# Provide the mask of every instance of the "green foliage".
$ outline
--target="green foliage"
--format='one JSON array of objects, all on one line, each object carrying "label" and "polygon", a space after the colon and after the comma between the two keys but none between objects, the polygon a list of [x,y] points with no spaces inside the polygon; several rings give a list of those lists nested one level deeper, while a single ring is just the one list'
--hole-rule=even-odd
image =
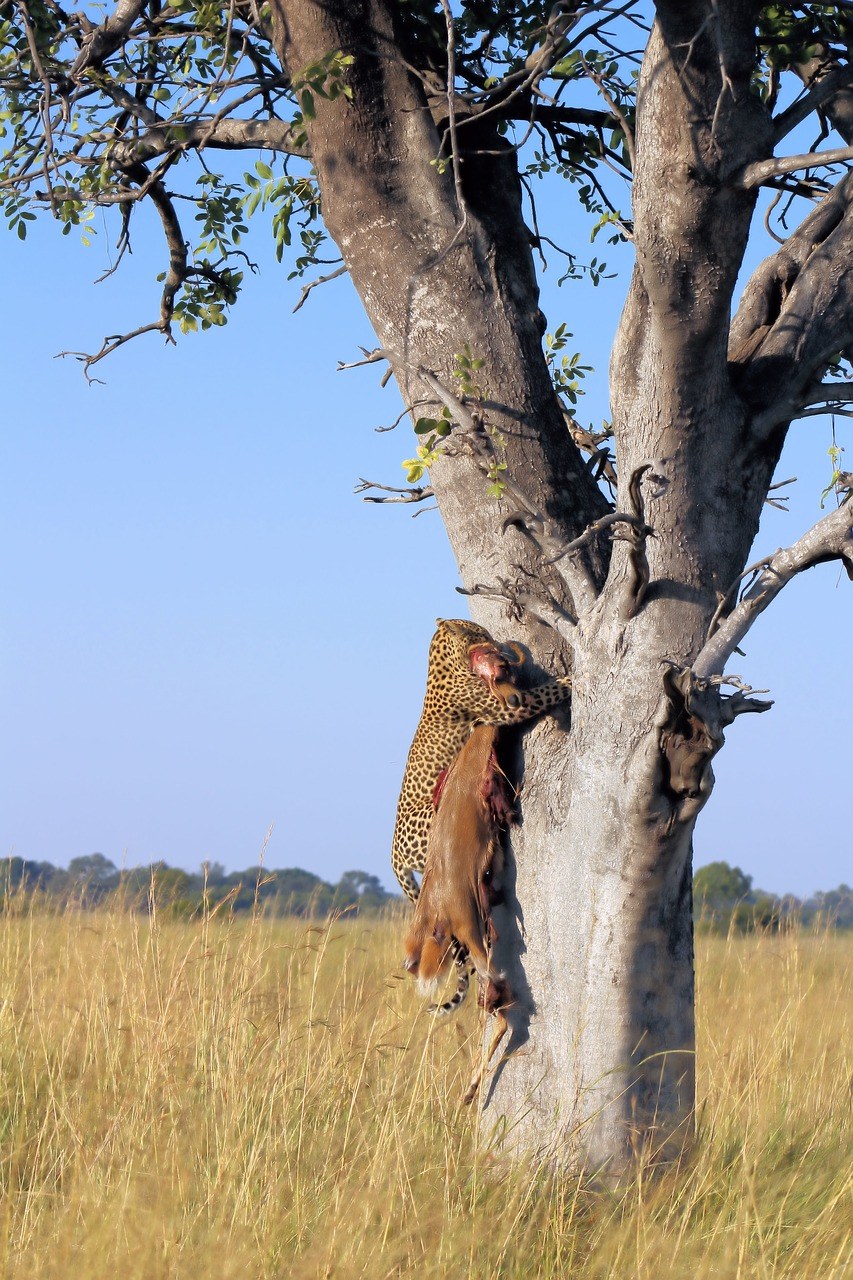
[{"label": "green foliage", "polygon": [[834,441],[827,451],[830,460],[832,470],[829,482],[821,494],[820,507],[824,508],[826,499],[835,489],[837,483],[842,477],[841,459],[845,449]]},{"label": "green foliage", "polygon": [[[124,243],[139,200],[159,191],[158,211],[170,238],[170,272],[162,272],[164,329],[173,316],[182,333],[221,326],[239,294],[248,261],[241,247],[253,215],[269,211],[277,260],[293,249],[291,279],[322,262],[325,242],[318,191],[307,164],[290,159],[291,170],[261,157],[240,177],[214,166],[219,153],[205,143],[220,120],[288,120],[295,148],[306,143],[305,127],[322,103],[351,98],[352,55],[333,49],[303,68],[290,82],[283,76],[270,39],[269,13],[213,0],[170,0],[155,13],[146,6],[120,42],[98,58],[86,60],[91,34],[103,29],[104,9],[92,2],[71,15],[46,0],[27,0],[3,8],[0,23],[0,128],[6,147],[0,166],[0,210],[10,230],[23,240],[38,210],[48,210],[68,236],[75,227],[89,245],[96,209],[121,210]],[[525,60],[548,38],[540,4],[459,5],[454,15],[458,89],[484,104],[506,79],[525,74]],[[633,91],[632,60],[614,51],[619,44],[580,29],[567,31],[547,79],[553,91],[593,73],[630,118]],[[619,219],[592,172],[620,155],[615,133],[606,147],[596,130],[572,132],[529,166],[530,175],[555,169],[581,184],[580,195],[601,226],[619,229]],[[404,54],[417,73],[441,75],[446,67],[446,27],[441,7],[423,1],[398,5],[397,21]],[[164,204],[171,201],[173,222],[180,221],[188,199],[195,208],[195,236],[165,225]],[[434,430],[436,441],[424,440],[409,469],[423,471],[436,457],[442,430]],[[572,256],[566,277],[585,272],[599,280],[603,263],[578,266]],[[176,248],[186,244],[186,266],[177,261]]]},{"label": "green foliage", "polygon": [[853,38],[853,16],[847,4],[774,4],[763,6],[759,18],[759,37],[768,64],[778,69],[784,69],[818,56],[827,45],[840,45],[847,48]]},{"label": "green foliage", "polygon": [[546,334],[545,344],[546,360],[550,370],[555,391],[571,405],[575,407],[580,396],[584,395],[584,391],[580,384],[587,374],[593,372],[593,367],[581,363],[582,358],[580,352],[560,355],[573,335],[567,329],[565,323],[561,323],[553,333]]},{"label": "green foliage", "polygon": [[[86,65],[86,36],[105,20],[100,5],[70,16],[41,0],[26,0],[26,5],[4,8],[0,31],[0,133],[6,146],[0,165],[0,212],[11,231],[23,240],[39,209],[48,209],[66,235],[78,227],[84,244],[90,243],[96,209],[122,210],[121,243],[129,243],[129,227],[140,199],[158,192],[157,208],[169,243],[170,271],[161,273],[163,326],[167,332],[172,318],[183,333],[223,325],[239,293],[249,261],[241,247],[254,212],[270,209],[277,259],[292,245],[297,246],[291,276],[300,276],[319,260],[324,240],[317,187],[310,173],[276,172],[261,158],[243,179],[210,166],[216,151],[198,151],[220,119],[258,117],[254,108],[261,99],[267,114],[291,119],[295,136],[319,99],[333,100],[352,93],[347,78],[353,57],[334,50],[310,65],[290,85],[282,75],[269,39],[269,13],[255,20],[248,11],[216,0],[170,0],[155,18],[144,8],[122,43],[93,65]],[[189,237],[182,222],[188,199],[194,208],[195,234]]]}]

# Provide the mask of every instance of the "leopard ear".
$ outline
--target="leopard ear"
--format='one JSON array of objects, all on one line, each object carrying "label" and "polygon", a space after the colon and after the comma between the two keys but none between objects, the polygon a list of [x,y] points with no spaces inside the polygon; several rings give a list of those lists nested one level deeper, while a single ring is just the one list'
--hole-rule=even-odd
[{"label": "leopard ear", "polygon": [[436,619],[437,626],[455,635],[465,636],[468,628],[471,624],[466,624],[465,620],[457,619]]}]

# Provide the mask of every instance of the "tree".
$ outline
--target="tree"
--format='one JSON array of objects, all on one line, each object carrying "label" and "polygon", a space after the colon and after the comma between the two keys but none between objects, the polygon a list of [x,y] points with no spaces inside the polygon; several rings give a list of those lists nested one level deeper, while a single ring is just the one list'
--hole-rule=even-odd
[{"label": "tree", "polygon": [[835,889],[829,891],[816,893],[806,904],[807,914],[812,918],[817,915],[843,929],[853,928],[853,891],[849,885],[842,883]]},{"label": "tree", "polygon": [[359,870],[343,873],[335,891],[336,899],[341,905],[355,905],[361,910],[367,908],[378,908],[390,899],[378,876]]},{"label": "tree", "polygon": [[698,905],[707,907],[713,910],[733,908],[738,902],[747,900],[751,895],[752,877],[746,874],[738,867],[731,867],[725,860],[708,864],[697,870],[694,877],[693,890]]},{"label": "tree", "polygon": [[[478,621],[521,640],[548,670],[574,672],[571,724],[542,723],[525,738],[523,810],[499,944],[514,994],[512,1056],[489,1089],[487,1111],[514,1146],[567,1153],[619,1173],[639,1152],[668,1157],[688,1142],[695,1099],[690,838],[713,781],[710,764],[735,716],[768,708],[725,669],[752,622],[798,572],[835,557],[853,574],[849,477],[835,462],[833,508],[789,547],[745,569],[785,437],[793,420],[850,404],[853,272],[853,88],[848,58],[850,5],[768,5],[730,0],[539,4],[291,0],[214,2],[121,0],[107,16],[68,14],[53,0],[17,0],[5,6],[3,73],[11,138],[3,186],[10,225],[23,237],[34,207],[49,208],[69,229],[106,204],[120,207],[124,249],[138,202],[150,201],[161,220],[168,252],[159,317],[84,358],[86,370],[138,333],[222,324],[248,262],[240,244],[250,212],[267,205],[281,252],[298,233],[297,275],[325,259],[319,216],[349,271],[380,341],[364,359],[390,365],[419,435],[407,490],[382,497],[411,502],[435,494]],[[532,249],[552,244],[537,223],[532,184],[550,173],[565,179],[562,203],[579,197],[603,234],[632,239],[637,257],[611,358],[612,437],[584,429],[573,413],[581,370],[557,328],[545,345]],[[737,292],[760,194],[774,193],[766,222],[777,244]],[[244,179],[208,168],[217,151],[252,148],[290,157],[276,172],[263,160]],[[186,198],[197,207],[198,243],[187,249]],[[568,273],[601,268],[567,251]],[[190,156],[200,157],[196,191],[187,186]],[[632,216],[624,212],[621,182],[632,183]]]},{"label": "tree", "polygon": [[80,883],[88,886],[102,888],[112,888],[118,883],[119,875],[118,869],[113,862],[101,853],[95,853],[88,855],[78,856],[70,860],[68,869],[70,877]]}]

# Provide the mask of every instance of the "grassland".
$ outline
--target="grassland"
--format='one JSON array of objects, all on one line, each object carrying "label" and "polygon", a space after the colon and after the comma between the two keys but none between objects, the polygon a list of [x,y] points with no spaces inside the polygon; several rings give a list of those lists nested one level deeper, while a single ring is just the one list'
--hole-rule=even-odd
[{"label": "grassland", "polygon": [[617,1194],[590,1191],[576,1176],[494,1165],[477,1149],[476,1116],[459,1106],[477,1032],[473,1007],[456,1022],[435,1027],[398,971],[401,923],[393,920],[310,926],[303,922],[213,919],[181,922],[117,912],[7,916],[0,920],[0,1185],[4,1228],[0,1276],[108,1280],[271,1278],[432,1277],[735,1278],[841,1280],[851,1267],[850,1095],[851,935],[795,933],[777,937],[698,940],[700,1138],[691,1166],[679,1178],[641,1179]]}]

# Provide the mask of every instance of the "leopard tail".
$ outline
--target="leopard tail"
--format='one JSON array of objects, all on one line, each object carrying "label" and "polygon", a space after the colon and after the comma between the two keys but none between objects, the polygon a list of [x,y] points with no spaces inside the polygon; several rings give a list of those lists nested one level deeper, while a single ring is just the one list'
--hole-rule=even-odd
[{"label": "leopard tail", "polygon": [[470,983],[471,965],[467,948],[457,938],[451,938],[450,950],[457,972],[457,986],[454,995],[448,1000],[440,1004],[432,1004],[428,1006],[428,1012],[438,1017],[445,1017],[455,1012],[464,1001],[467,995]]}]

